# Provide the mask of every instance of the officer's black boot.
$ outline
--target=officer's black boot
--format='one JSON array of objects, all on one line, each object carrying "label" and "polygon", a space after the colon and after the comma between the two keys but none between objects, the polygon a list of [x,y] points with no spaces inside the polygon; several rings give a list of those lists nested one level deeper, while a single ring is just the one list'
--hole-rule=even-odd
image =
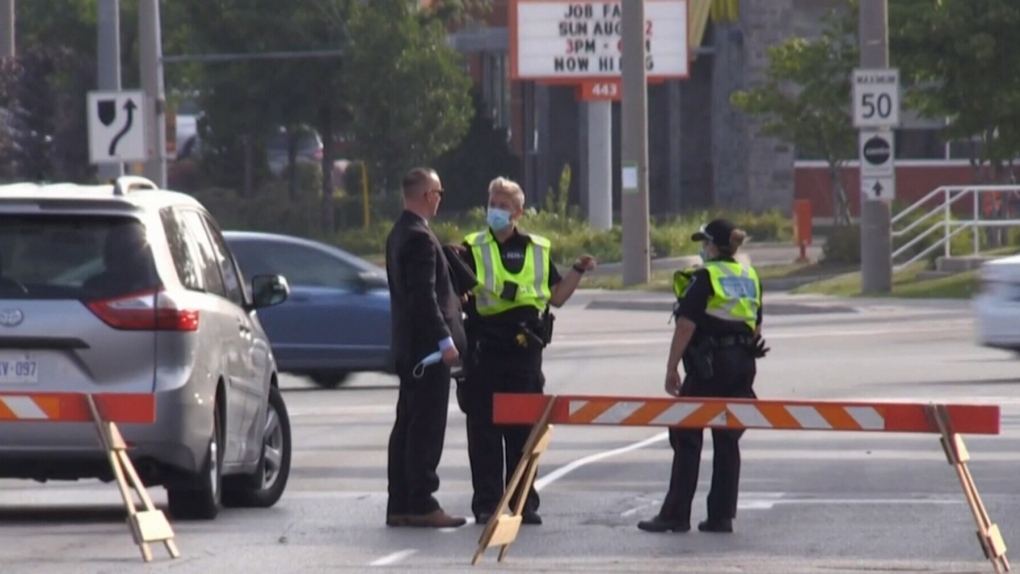
[{"label": "officer's black boot", "polygon": [[733,532],[732,520],[728,519],[721,520],[715,519],[709,519],[698,524],[698,530],[702,532],[723,533],[729,533]]},{"label": "officer's black boot", "polygon": [[683,533],[690,531],[690,525],[689,521],[683,521],[664,518],[657,514],[655,517],[649,520],[642,521],[638,523],[638,528],[647,532],[661,533],[669,531]]}]

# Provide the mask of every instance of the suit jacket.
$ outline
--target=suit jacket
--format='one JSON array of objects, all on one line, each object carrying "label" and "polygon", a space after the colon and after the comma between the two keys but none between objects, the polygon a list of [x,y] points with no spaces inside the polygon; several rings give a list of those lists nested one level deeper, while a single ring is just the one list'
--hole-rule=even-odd
[{"label": "suit jacket", "polygon": [[466,353],[467,345],[462,316],[461,300],[454,286],[449,263],[442,246],[423,218],[405,209],[395,223],[387,239],[386,250],[386,264],[391,301],[391,350],[396,361],[413,365],[429,354],[437,350],[440,340],[450,336],[461,354]]}]

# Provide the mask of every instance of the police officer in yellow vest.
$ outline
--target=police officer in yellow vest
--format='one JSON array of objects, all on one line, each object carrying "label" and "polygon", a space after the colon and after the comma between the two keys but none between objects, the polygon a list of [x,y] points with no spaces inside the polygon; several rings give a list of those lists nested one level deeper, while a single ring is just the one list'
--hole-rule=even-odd
[{"label": "police officer in yellow vest", "polygon": [[[725,219],[715,219],[692,236],[692,240],[702,242],[703,266],[692,273],[675,275],[679,296],[674,313],[676,324],[668,360],[665,387],[670,396],[756,398],[752,388],[756,372],[756,359],[764,357],[768,350],[760,334],[762,319],[762,293],[760,281],[753,267],[736,262],[734,257],[747,235]],[[638,528],[650,532],[686,532],[690,530],[690,516],[698,479],[704,429],[670,429],[669,436],[674,456],[668,491],[659,513],[653,518],[639,523]],[[698,525],[699,530],[707,532],[732,532],[732,521],[736,515],[740,467],[739,441],[744,430],[712,429],[714,455],[711,486],[708,498],[707,519]],[[682,360],[687,380],[682,380],[678,369]],[[686,287],[679,291],[686,278]]]},{"label": "police officer in yellow vest", "polygon": [[[524,193],[516,182],[500,177],[490,182],[487,218],[488,229],[466,236],[462,251],[465,261],[478,278],[478,284],[466,308],[469,352],[464,365],[465,378],[457,396],[467,417],[468,446],[473,486],[472,510],[478,523],[487,522],[496,509],[509,478],[520,461],[530,428],[526,426],[494,426],[492,412],[494,392],[543,393],[545,380],[542,371],[542,351],[552,338],[552,318],[548,308],[562,306],[575,291],[584,273],[595,267],[595,259],[586,255],[578,258],[569,272],[562,278],[550,258],[551,243],[543,237],[521,233],[516,224],[524,211]],[[542,524],[538,512],[539,498],[533,488],[526,502],[522,521],[527,524]]]}]

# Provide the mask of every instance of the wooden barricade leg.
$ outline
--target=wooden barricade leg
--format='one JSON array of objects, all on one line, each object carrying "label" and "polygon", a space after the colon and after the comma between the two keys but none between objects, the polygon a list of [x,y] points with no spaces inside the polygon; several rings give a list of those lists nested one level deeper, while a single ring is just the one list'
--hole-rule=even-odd
[{"label": "wooden barricade leg", "polygon": [[[154,560],[149,545],[153,542],[163,542],[171,558],[178,558],[180,554],[174,540],[174,532],[163,512],[155,507],[127,454],[127,446],[114,422],[103,421],[92,395],[85,395],[102,445],[108,457],[128,515],[128,523],[135,542],[139,547],[144,561],[149,562]],[[132,489],[136,492],[144,508],[139,511],[131,493]]]},{"label": "wooden barricade leg", "polygon": [[1006,554],[1006,546],[998,526],[992,522],[981,499],[967,464],[969,460],[969,454],[962,437],[954,432],[948,411],[944,405],[930,405],[927,410],[929,418],[936,424],[941,435],[940,441],[949,462],[955,469],[978,527],[977,536],[985,557],[991,561],[997,573],[1007,572],[1011,570]]},{"label": "wooden barricade leg", "polygon": [[[555,396],[550,396],[544,412],[533,428],[523,449],[523,455],[509,482],[496,510],[486,525],[480,537],[477,549],[472,560],[472,565],[476,565],[486,549],[495,546],[501,546],[498,561],[503,560],[511,544],[515,541],[522,522],[522,516],[527,497],[536,476],[538,460],[547,449],[551,438],[552,427],[549,423],[555,402]],[[516,495],[516,500],[511,514],[505,515],[503,511],[509,509],[510,502]]]}]

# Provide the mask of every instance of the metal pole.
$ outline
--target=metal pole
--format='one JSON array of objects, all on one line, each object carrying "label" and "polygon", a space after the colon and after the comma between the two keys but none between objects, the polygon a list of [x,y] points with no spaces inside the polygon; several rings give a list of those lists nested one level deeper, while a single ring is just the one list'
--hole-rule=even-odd
[{"label": "metal pole", "polygon": [[588,148],[587,159],[588,181],[588,223],[596,230],[611,230],[613,221],[612,194],[612,101],[592,101],[585,104],[587,113],[588,131],[587,140]]},{"label": "metal pole", "polygon": [[[863,198],[862,193],[860,222],[862,293],[886,293],[891,291],[892,285],[891,237],[891,206],[889,202],[878,200],[871,201]],[[860,0],[858,28],[860,59],[861,68],[887,68],[889,64],[888,39],[887,0]]]},{"label": "metal pole", "polygon": [[[97,6],[97,53],[98,57],[97,74],[97,85],[100,90],[120,91],[121,87],[120,34],[119,17],[119,0],[99,0]],[[123,163],[104,163],[98,165],[97,171],[100,182],[117,178],[123,175]]]},{"label": "metal pole", "polygon": [[0,0],[0,58],[12,58],[16,55],[15,32],[15,0]]},{"label": "metal pole", "polygon": [[162,188],[166,188],[166,144],[165,107],[159,5],[159,0],[139,0],[139,45],[141,86],[146,95],[147,103],[145,107],[147,152],[148,159],[145,163],[144,174]]},{"label": "metal pole", "polygon": [[629,286],[648,282],[650,277],[649,242],[648,165],[648,139],[647,88],[644,1],[640,0],[622,0],[622,21],[621,25],[622,45],[622,103],[621,150],[622,180],[623,286]]}]

